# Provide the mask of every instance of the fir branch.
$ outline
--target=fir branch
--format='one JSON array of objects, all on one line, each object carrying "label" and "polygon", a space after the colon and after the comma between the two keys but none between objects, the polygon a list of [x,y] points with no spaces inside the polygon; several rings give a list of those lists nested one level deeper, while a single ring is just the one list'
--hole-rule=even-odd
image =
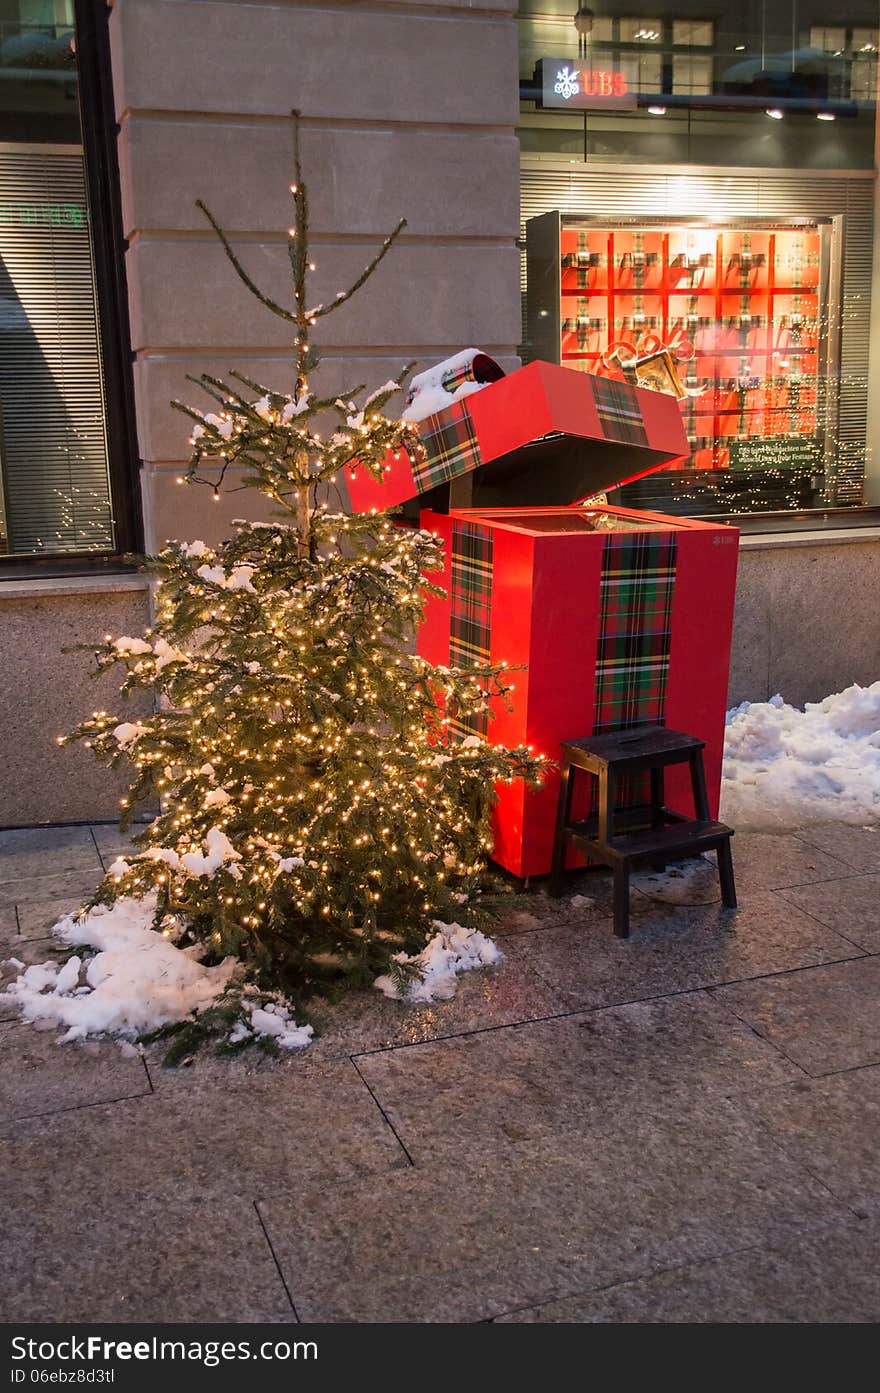
[{"label": "fir branch", "polygon": [[401,218],[395,229],[385,238],[379,251],[367,265],[355,281],[347,291],[341,292],[328,305],[321,305],[307,311],[309,322],[323,317],[342,306],[359,290],[370,277],[384,258],[399,235],[407,225],[407,218]]},{"label": "fir branch", "polygon": [[261,290],[249,275],[233,250],[225,233],[210,211],[201,199],[196,199],[196,206],[206,217],[220,241],[228,258],[239,277],[252,294],[257,298],[273,313],[289,322],[296,322],[296,316],[284,308]]}]

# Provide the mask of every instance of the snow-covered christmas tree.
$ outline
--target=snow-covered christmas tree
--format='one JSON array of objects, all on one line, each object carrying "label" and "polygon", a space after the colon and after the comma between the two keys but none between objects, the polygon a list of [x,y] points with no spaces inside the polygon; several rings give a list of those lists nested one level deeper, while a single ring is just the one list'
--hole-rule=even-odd
[{"label": "snow-covered christmas tree", "polygon": [[437,669],[414,655],[412,638],[422,615],[425,576],[442,565],[434,536],[399,526],[386,514],[350,515],[334,505],[334,478],[353,468],[381,476],[388,450],[419,454],[417,429],[382,413],[400,380],[365,396],[363,387],[325,398],[312,386],[317,357],[309,338],[315,324],[342,306],[376,270],[405,224],[401,221],[354,284],[326,304],[309,304],[308,197],[300,165],[297,119],[289,244],[291,303],[281,304],[257,288],[212,214],[202,206],[238,275],[262,305],[291,326],[291,391],[279,394],[239,374],[196,379],[214,408],[205,412],[174,403],[191,417],[193,454],[186,482],[207,485],[219,496],[233,469],[273,501],[275,523],[235,522],[233,536],[214,548],[200,541],[170,543],[148,566],[157,575],[156,623],[141,637],[109,637],[97,656],[99,670],[124,665],[123,691],[146,689],[156,696],[156,714],[133,721],[99,710],[66,739],[83,739],[105,763],[134,766],[125,821],[144,800],[160,799],[160,814],[137,836],[138,853],[116,863],[95,897],[101,903],[158,893],[157,924],[171,914],[218,956],[233,954],[252,966],[262,985],[296,994],[344,983],[367,983],[383,972],[406,973],[405,955],[418,953],[436,932],[435,921],[467,923],[475,888],[489,852],[493,787],[498,781],[539,777],[540,762],[527,748],[505,749],[460,731],[510,684],[503,668]]}]

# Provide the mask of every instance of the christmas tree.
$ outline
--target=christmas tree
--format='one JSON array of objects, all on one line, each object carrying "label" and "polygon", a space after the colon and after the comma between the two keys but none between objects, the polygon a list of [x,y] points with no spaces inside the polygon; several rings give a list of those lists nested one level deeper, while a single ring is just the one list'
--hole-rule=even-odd
[{"label": "christmas tree", "polygon": [[160,799],[160,813],[135,840],[138,853],[114,864],[93,902],[157,893],[157,927],[172,914],[218,955],[234,954],[249,965],[262,986],[299,995],[340,983],[365,984],[383,972],[406,972],[401,955],[418,953],[435,933],[435,921],[467,923],[491,843],[490,812],[497,781],[539,777],[540,761],[527,748],[505,749],[465,732],[511,684],[503,667],[435,668],[411,651],[429,574],[442,566],[438,540],[427,532],[400,527],[388,514],[350,515],[333,506],[335,477],[353,467],[381,477],[388,451],[421,451],[417,429],[382,414],[400,379],[364,397],[363,386],[326,398],[311,387],[317,359],[309,334],[317,322],[343,305],[377,269],[406,223],[401,221],[351,287],[326,304],[309,305],[308,196],[300,165],[298,122],[294,117],[293,221],[287,243],[292,281],[290,306],[279,303],[255,285],[213,215],[201,205],[237,274],[263,306],[290,324],[293,355],[290,393],[275,392],[240,374],[194,379],[213,402],[208,412],[173,403],[193,420],[192,458],[185,482],[206,484],[218,497],[233,469],[273,501],[277,523],[235,522],[233,535],[219,546],[171,541],[147,566],[157,575],[156,621],[142,638],[108,637],[96,654],[98,670],[123,665],[123,693],[145,688],[156,697],[156,714],[130,722],[100,710],[71,734],[112,766],[134,766],[123,826],[143,801]]}]

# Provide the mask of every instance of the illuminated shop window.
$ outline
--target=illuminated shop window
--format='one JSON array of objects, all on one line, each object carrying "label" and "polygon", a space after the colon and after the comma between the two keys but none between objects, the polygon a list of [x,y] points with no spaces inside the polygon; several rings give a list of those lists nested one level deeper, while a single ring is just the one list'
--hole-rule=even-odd
[{"label": "illuminated shop window", "polygon": [[[833,227],[823,222],[666,224],[659,221],[611,226],[550,212],[527,223],[527,281],[541,289],[528,299],[531,352],[581,372],[671,390],[679,397],[691,448],[691,457],[635,487],[633,503],[694,513],[772,511],[858,502],[859,466],[838,437],[837,396],[841,383],[830,316]],[[547,297],[553,263],[558,305]]]}]

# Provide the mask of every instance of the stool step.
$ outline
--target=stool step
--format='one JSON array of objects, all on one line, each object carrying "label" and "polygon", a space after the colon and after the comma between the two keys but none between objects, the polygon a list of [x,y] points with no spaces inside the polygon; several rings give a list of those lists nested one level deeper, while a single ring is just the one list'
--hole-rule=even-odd
[{"label": "stool step", "polygon": [[561,747],[566,757],[576,766],[585,767],[604,764],[624,771],[634,766],[661,767],[671,763],[685,762],[693,753],[703,750],[705,742],[696,737],[660,726],[650,726],[608,733],[598,736],[562,742]]},{"label": "stool step", "polygon": [[603,860],[624,861],[657,856],[667,860],[675,860],[677,855],[688,855],[712,848],[733,835],[733,830],[720,822],[686,820],[670,826],[625,832],[610,839],[606,846],[601,846],[596,839],[578,832],[578,823],[567,829],[570,839],[584,850],[588,850]]}]

